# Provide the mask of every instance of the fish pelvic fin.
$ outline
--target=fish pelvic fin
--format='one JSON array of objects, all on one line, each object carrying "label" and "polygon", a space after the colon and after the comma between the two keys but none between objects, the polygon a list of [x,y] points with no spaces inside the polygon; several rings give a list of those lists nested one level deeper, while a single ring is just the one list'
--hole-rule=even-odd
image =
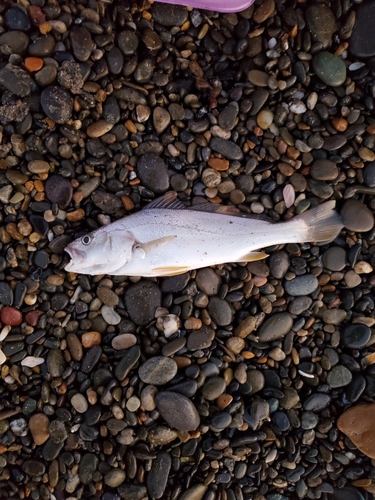
[{"label": "fish pelvic fin", "polygon": [[299,242],[323,242],[331,240],[337,237],[343,227],[343,223],[341,217],[335,210],[335,201],[331,200],[305,212],[295,217],[284,225],[297,228],[299,233],[301,231]]},{"label": "fish pelvic fin", "polygon": [[267,254],[263,252],[249,252],[249,253],[245,255],[236,261],[237,262],[251,262],[261,260],[269,256]]}]

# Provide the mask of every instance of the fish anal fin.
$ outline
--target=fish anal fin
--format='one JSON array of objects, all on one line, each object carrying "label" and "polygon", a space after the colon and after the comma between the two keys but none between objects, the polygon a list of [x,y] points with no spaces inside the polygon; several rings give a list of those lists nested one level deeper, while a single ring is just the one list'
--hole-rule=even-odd
[{"label": "fish anal fin", "polygon": [[165,209],[180,210],[186,208],[184,204],[177,199],[177,192],[171,191],[166,193],[162,196],[151,202],[145,207],[145,210],[154,209]]},{"label": "fish anal fin", "polygon": [[183,274],[187,272],[191,268],[184,266],[169,266],[167,267],[157,267],[152,270],[155,274],[155,276],[162,276],[166,277],[171,276],[175,276]]},{"label": "fish anal fin", "polygon": [[164,246],[168,244],[176,238],[175,234],[171,236],[169,236],[153,240],[150,241],[145,243],[137,243],[136,247],[134,248],[138,248],[143,250],[144,254],[143,258],[152,250],[162,246]]},{"label": "fish anal fin", "polygon": [[237,260],[237,262],[251,262],[261,260],[269,256],[264,252],[249,252],[249,253]]}]

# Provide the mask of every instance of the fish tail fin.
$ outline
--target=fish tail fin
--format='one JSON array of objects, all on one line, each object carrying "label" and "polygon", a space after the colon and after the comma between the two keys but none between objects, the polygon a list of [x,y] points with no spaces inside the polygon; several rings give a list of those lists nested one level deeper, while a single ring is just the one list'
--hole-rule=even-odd
[{"label": "fish tail fin", "polygon": [[300,242],[321,242],[334,239],[340,232],[343,227],[343,224],[340,216],[335,209],[335,201],[332,200],[324,203],[297,216],[286,224],[292,224],[301,231],[301,238]]}]

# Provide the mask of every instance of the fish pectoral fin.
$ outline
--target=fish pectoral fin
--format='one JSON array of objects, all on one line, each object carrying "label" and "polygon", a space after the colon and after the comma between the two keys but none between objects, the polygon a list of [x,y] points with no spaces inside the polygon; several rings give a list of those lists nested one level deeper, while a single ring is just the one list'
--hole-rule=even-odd
[{"label": "fish pectoral fin", "polygon": [[157,267],[152,269],[153,272],[158,276],[174,276],[183,274],[187,272],[190,268],[186,266],[170,266],[166,267]]},{"label": "fish pectoral fin", "polygon": [[140,257],[143,258],[147,255],[145,254],[149,253],[152,250],[159,247],[164,246],[168,244],[176,238],[176,235],[171,235],[173,236],[169,236],[150,241],[145,243],[140,243],[136,244],[135,249],[138,249],[138,251],[142,251],[144,252],[143,256]]},{"label": "fish pectoral fin", "polygon": [[250,252],[236,261],[238,262],[251,262],[261,260],[269,256],[267,254],[263,252]]}]

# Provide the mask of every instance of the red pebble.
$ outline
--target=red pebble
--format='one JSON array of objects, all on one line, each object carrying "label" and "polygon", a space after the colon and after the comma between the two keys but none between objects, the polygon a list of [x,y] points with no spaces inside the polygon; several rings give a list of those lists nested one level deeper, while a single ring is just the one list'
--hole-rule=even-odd
[{"label": "red pebble", "polygon": [[0,314],[0,318],[3,324],[11,326],[17,326],[21,324],[22,322],[22,313],[17,309],[13,307],[7,306],[6,306],[1,310]]},{"label": "red pebble", "polygon": [[44,313],[43,312],[39,310],[34,310],[27,313],[26,312],[25,319],[26,323],[31,326],[36,326],[40,316]]}]

